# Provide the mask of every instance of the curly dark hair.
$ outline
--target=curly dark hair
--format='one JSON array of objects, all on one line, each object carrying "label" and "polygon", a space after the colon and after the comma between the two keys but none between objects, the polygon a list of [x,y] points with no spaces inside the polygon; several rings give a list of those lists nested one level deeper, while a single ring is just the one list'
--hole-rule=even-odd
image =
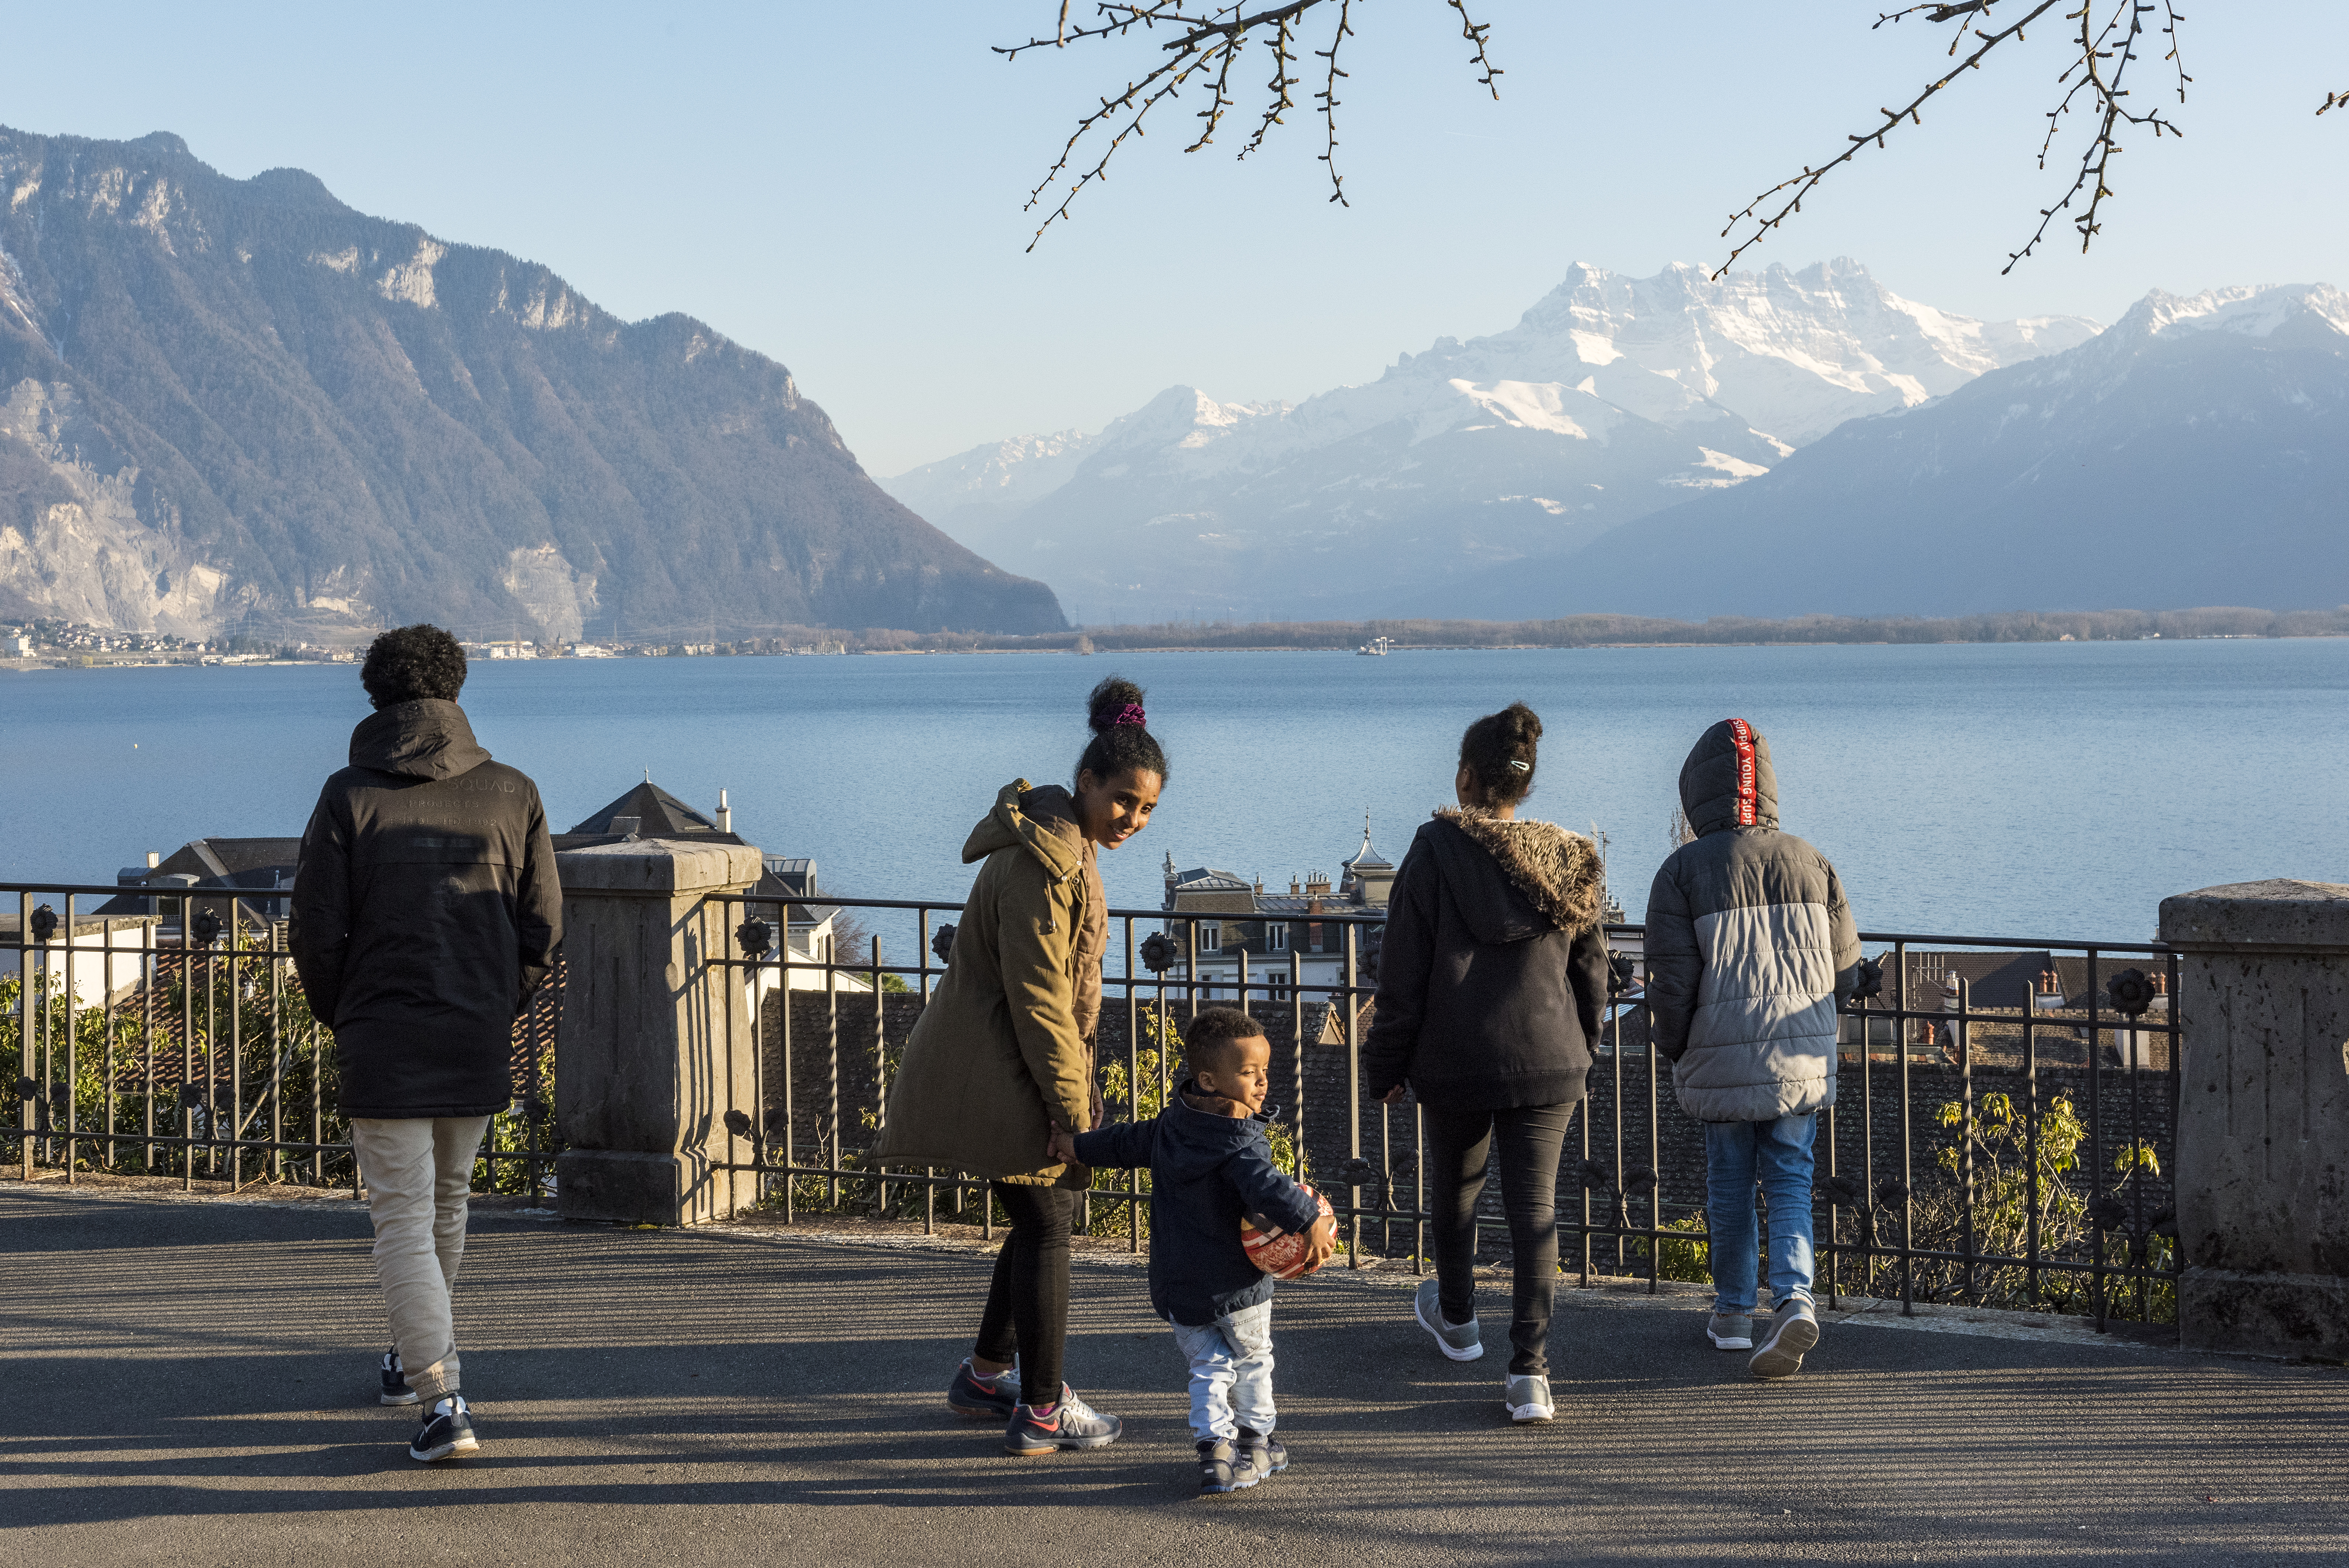
[{"label": "curly dark hair", "polygon": [[1078,761],[1076,774],[1092,773],[1097,780],[1105,781],[1129,770],[1139,769],[1157,773],[1163,784],[1171,777],[1166,756],[1159,742],[1145,726],[1143,688],[1114,674],[1100,682],[1088,698],[1088,723],[1095,733]]},{"label": "curly dark hair", "polygon": [[456,701],[468,675],[466,654],[451,634],[433,625],[419,623],[380,634],[370,645],[361,669],[361,680],[374,706],[378,709],[407,701],[426,699]]},{"label": "curly dark hair", "polygon": [[1232,1007],[1217,1006],[1203,1009],[1182,1028],[1185,1063],[1192,1072],[1222,1072],[1233,1059],[1233,1047],[1240,1041],[1262,1037],[1266,1033],[1260,1023],[1243,1011]]},{"label": "curly dark hair", "polygon": [[1498,712],[1475,720],[1463,733],[1459,765],[1468,770],[1492,805],[1515,805],[1532,791],[1537,763],[1537,744],[1544,730],[1539,718],[1521,701]]}]

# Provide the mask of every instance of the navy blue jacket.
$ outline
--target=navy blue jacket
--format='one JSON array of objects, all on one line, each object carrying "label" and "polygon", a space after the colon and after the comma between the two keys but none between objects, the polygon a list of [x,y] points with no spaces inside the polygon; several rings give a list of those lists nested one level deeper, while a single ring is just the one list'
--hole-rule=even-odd
[{"label": "navy blue jacket", "polygon": [[[1152,1172],[1150,1279],[1153,1308],[1163,1319],[1201,1327],[1271,1298],[1275,1281],[1248,1260],[1239,1234],[1243,1217],[1294,1233],[1309,1230],[1319,1214],[1315,1199],[1274,1166],[1264,1120],[1202,1112],[1183,1102],[1178,1094],[1153,1121],[1111,1125],[1075,1137],[1079,1163],[1096,1168],[1148,1168]],[[1181,1092],[1197,1092],[1187,1079]]]}]

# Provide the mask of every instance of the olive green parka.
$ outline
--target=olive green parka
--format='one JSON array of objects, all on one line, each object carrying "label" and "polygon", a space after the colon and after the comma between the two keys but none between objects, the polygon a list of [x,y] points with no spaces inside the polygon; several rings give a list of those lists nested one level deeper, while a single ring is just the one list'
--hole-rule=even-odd
[{"label": "olive green parka", "polygon": [[947,971],[910,1034],[890,1094],[877,1159],[888,1165],[940,1167],[1015,1183],[1082,1188],[1090,1183],[1089,1169],[1052,1162],[1047,1146],[1052,1127],[1082,1133],[1099,1123],[1101,1106],[1093,1060],[1108,922],[1094,847],[1080,832],[1069,791],[1018,781],[1005,787],[963,847],[964,864],[984,860],[957,929]]}]

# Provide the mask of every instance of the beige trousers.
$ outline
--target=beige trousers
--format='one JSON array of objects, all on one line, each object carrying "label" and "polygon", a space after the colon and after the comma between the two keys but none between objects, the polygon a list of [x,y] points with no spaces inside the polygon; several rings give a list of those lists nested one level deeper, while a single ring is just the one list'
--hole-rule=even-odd
[{"label": "beige trousers", "polygon": [[388,1308],[392,1334],[409,1385],[428,1403],[459,1391],[460,1368],[453,1330],[451,1293],[463,1252],[471,1169],[490,1118],[352,1119],[352,1141],[375,1230],[374,1261]]}]

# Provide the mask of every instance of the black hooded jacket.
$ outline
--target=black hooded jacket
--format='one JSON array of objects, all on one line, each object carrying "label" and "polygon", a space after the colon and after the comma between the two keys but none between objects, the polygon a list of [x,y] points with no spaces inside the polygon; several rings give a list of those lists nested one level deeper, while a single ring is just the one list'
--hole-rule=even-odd
[{"label": "black hooded jacket", "polygon": [[1464,1109],[1491,1109],[1568,1103],[1581,1098],[1608,992],[1609,956],[1598,919],[1602,889],[1598,857],[1588,841],[1546,822],[1503,820],[1483,810],[1443,810],[1420,829],[1396,874],[1383,942],[1375,1014],[1361,1054],[1368,1091],[1378,1097],[1407,1081],[1423,1104]]},{"label": "black hooded jacket", "polygon": [[353,732],[349,766],[327,779],[304,837],[294,894],[291,946],[313,1012],[335,1031],[343,1110],[351,1117],[388,1118],[486,1116],[506,1108],[512,1098],[509,1044],[512,1022],[551,969],[561,935],[561,896],[548,827],[535,785],[523,773],[490,760],[456,702],[423,699],[381,709]]}]

